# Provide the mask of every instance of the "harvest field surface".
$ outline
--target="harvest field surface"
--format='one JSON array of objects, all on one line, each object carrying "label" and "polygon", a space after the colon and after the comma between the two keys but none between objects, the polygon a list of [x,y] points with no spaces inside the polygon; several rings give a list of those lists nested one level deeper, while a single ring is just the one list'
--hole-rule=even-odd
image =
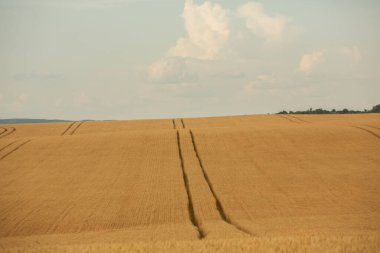
[{"label": "harvest field surface", "polygon": [[0,252],[253,252],[380,252],[380,114],[362,114],[332,115],[252,115],[220,117],[118,121],[102,121],[0,125]]}]

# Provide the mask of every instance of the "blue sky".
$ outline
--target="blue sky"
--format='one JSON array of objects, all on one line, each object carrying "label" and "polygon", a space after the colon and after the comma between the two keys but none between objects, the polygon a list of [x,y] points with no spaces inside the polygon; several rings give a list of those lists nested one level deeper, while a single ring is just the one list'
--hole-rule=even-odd
[{"label": "blue sky", "polygon": [[378,31],[380,12],[379,1],[326,1],[297,0],[289,1],[245,1],[105,0],[0,0],[0,118],[22,117],[27,118],[93,119],[117,119],[162,118],[243,114],[272,113],[282,110],[300,110],[312,107],[364,109],[380,103],[380,59],[380,35]]}]

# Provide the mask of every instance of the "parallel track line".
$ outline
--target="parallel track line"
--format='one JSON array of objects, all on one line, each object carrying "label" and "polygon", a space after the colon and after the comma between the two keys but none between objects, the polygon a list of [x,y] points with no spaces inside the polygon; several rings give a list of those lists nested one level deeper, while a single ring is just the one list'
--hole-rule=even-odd
[{"label": "parallel track line", "polygon": [[190,190],[188,177],[184,166],[182,151],[180,143],[180,137],[178,129],[177,131],[177,142],[181,167],[183,176],[183,179],[186,191],[188,198],[188,208],[189,218],[191,222],[196,228],[198,232],[198,237],[199,239],[203,239],[205,237],[205,233],[204,232],[200,227],[195,216],[194,208]]},{"label": "parallel track line", "polygon": [[75,121],[71,123],[64,131],[65,132],[62,132],[61,136],[65,135],[65,134],[76,122]]},{"label": "parallel track line", "polygon": [[379,139],[380,139],[380,135],[379,135],[376,133],[370,130],[360,127],[356,126],[351,126],[353,127],[367,132]]},{"label": "parallel track line", "polygon": [[292,119],[288,118],[281,114],[277,114],[278,116],[283,118],[293,123],[295,123],[299,124],[301,122],[295,121]]},{"label": "parallel track line", "polygon": [[12,150],[1,157],[0,160],[2,160],[13,153],[14,152],[21,148],[23,146],[32,141],[32,139],[31,139],[29,140],[28,140],[22,143]]},{"label": "parallel track line", "polygon": [[84,122],[83,121],[79,123],[71,133],[70,135],[73,135]]},{"label": "parallel track line", "polygon": [[202,170],[203,174],[204,177],[215,200],[216,206],[221,218],[227,223],[228,223],[236,228],[241,231],[245,233],[250,235],[251,233],[245,229],[232,222],[226,214],[226,213],[221,202],[214,189],[210,179],[204,167],[197,148],[194,135],[192,131],[190,130],[189,130],[191,137],[194,150],[200,166]]},{"label": "parallel track line", "polygon": [[0,138],[6,137],[6,136],[10,135],[16,131],[16,128],[12,127],[11,128],[12,130],[7,133],[4,134],[0,136]]}]

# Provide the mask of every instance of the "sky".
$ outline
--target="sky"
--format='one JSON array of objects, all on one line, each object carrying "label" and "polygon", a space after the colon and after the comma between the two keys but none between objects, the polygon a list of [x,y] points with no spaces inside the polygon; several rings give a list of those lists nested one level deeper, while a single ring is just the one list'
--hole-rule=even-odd
[{"label": "sky", "polygon": [[191,117],[276,113],[282,110],[305,110],[309,108],[341,109],[345,108],[358,110],[369,109],[380,102],[380,32],[380,1],[374,0],[302,0],[280,1],[212,0],[208,1],[188,0],[0,0],[0,118],[37,118],[79,120],[90,119],[98,120]]}]

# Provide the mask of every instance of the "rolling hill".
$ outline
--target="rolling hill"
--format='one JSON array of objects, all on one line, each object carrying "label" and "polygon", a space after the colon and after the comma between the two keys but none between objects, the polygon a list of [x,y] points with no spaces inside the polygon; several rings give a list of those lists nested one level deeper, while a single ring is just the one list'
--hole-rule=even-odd
[{"label": "rolling hill", "polygon": [[338,115],[252,115],[224,117],[91,122],[61,122],[37,124],[0,124],[0,252],[156,252],[160,250],[164,252],[250,252],[254,251],[311,252],[375,252],[380,250],[380,114]]}]

